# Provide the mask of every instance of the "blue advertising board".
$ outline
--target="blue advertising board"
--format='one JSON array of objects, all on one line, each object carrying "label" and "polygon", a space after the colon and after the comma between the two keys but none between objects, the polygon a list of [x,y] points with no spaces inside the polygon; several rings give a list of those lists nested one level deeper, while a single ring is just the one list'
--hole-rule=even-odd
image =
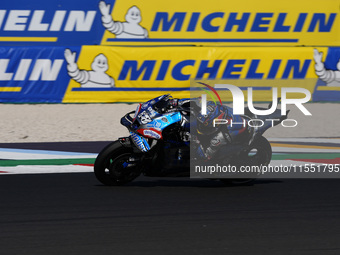
[{"label": "blue advertising board", "polygon": [[[11,45],[21,45],[25,46],[30,45],[46,45],[50,46],[63,45],[99,45],[105,30],[101,21],[101,14],[98,7],[99,1],[71,0],[73,1],[63,0],[35,1],[16,0],[14,1],[2,1],[0,5],[0,46]],[[113,4],[115,2],[111,0],[106,2]]]},{"label": "blue advertising board", "polygon": [[[23,103],[61,103],[68,84],[69,78],[66,71],[66,66],[64,58],[64,48],[60,47],[0,47],[0,102]],[[73,47],[72,50],[76,52],[80,52],[80,47]]]}]

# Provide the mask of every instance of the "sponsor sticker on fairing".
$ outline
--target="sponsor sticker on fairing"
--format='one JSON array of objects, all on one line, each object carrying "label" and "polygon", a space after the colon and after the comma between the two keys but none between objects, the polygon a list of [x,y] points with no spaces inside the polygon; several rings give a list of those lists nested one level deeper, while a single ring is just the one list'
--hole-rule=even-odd
[{"label": "sponsor sticker on fairing", "polygon": [[143,135],[144,135],[151,138],[160,139],[161,137],[161,135],[156,132],[152,130],[147,130],[149,129],[143,131]]}]

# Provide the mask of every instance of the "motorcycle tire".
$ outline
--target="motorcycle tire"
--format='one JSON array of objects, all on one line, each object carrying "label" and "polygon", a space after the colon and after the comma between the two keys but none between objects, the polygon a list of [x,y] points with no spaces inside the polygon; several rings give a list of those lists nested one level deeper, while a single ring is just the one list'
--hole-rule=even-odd
[{"label": "motorcycle tire", "polygon": [[[270,144],[268,140],[262,136],[258,136],[253,142],[248,149],[240,154],[240,159],[241,163],[238,167],[245,165],[268,166],[271,160],[272,154],[272,149]],[[251,185],[255,180],[259,176],[257,172],[253,174],[255,175],[250,178],[220,179],[224,184],[231,185]]]},{"label": "motorcycle tire", "polygon": [[95,161],[94,166],[94,172],[96,177],[99,181],[105,185],[112,186],[116,186],[123,185],[132,181],[140,175],[141,173],[137,164],[129,161],[129,160],[132,155],[132,148],[122,146],[119,141],[115,141],[106,146],[98,155]]}]

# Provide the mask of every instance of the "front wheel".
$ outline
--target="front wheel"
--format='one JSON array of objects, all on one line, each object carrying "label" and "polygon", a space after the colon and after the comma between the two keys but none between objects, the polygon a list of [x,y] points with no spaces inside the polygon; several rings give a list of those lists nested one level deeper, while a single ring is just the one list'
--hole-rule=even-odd
[{"label": "front wheel", "polygon": [[114,186],[122,185],[132,181],[140,175],[140,169],[136,162],[131,162],[130,160],[133,155],[132,148],[122,146],[119,141],[115,141],[107,146],[100,152],[95,161],[94,168],[94,172],[96,177],[99,181],[105,185]]}]

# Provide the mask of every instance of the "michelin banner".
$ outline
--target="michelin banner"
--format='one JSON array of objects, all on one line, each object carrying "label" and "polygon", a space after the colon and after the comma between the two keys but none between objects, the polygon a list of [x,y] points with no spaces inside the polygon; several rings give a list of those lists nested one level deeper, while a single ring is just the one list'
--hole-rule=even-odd
[{"label": "michelin banner", "polygon": [[263,0],[226,1],[212,0],[208,2],[204,1],[191,1],[174,0],[170,2],[151,0],[138,1],[134,0],[106,0],[102,1],[76,0],[71,1],[65,0],[35,1],[14,0],[12,1],[2,1],[0,5],[0,46],[21,46],[33,45],[56,46],[66,45],[70,46],[91,45],[193,45],[256,46],[335,46],[340,45],[340,33],[339,10],[340,0],[299,0],[284,0],[279,1]]},{"label": "michelin banner", "polygon": [[0,47],[0,102],[31,103],[95,103],[118,102],[141,102],[165,93],[170,93],[175,97],[189,97],[190,80],[208,80],[219,79],[225,83],[235,85],[244,89],[248,87],[255,87],[254,101],[270,101],[272,87],[300,87],[308,89],[311,93],[313,101],[340,101],[340,48],[313,47],[271,47],[267,48],[251,47],[123,47],[96,46],[76,47]]},{"label": "michelin banner", "polygon": [[174,0],[170,2],[161,2],[153,0],[136,1],[132,0],[118,0],[111,4],[101,0],[99,7],[102,17],[102,22],[106,29],[102,42],[103,45],[169,44],[192,45],[259,46],[335,46],[340,44],[339,0],[326,0],[322,1],[316,0],[303,1],[289,0],[274,1],[268,0],[221,1],[217,0],[207,1],[191,1]]}]

